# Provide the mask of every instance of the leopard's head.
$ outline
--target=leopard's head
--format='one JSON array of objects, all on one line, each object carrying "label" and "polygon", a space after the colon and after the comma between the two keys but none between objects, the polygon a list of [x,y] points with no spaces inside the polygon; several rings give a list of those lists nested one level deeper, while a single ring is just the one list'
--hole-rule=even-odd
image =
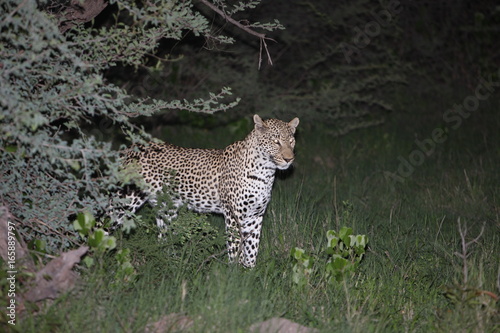
[{"label": "leopard's head", "polygon": [[270,119],[263,121],[258,115],[254,115],[253,119],[255,124],[255,131],[259,139],[259,143],[270,157],[278,169],[286,169],[294,162],[294,154],[293,150],[295,145],[295,141],[294,134],[299,123],[299,119],[294,117],[289,123],[274,119]]}]

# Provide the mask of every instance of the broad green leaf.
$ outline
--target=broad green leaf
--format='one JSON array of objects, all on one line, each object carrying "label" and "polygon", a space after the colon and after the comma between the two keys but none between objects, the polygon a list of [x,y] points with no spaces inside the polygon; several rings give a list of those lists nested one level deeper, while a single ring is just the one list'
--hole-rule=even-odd
[{"label": "broad green leaf", "polygon": [[328,240],[332,239],[330,238],[338,237],[337,233],[333,230],[328,230],[326,234]]},{"label": "broad green leaf", "polygon": [[93,248],[100,248],[101,246],[101,244],[105,235],[104,231],[101,229],[97,229],[96,231],[89,236],[89,241],[88,239],[89,246],[91,246]]},{"label": "broad green leaf", "polygon": [[339,236],[341,240],[349,246],[350,242],[349,237],[353,232],[354,231],[350,228],[343,226],[339,232]]},{"label": "broad green leaf", "polygon": [[305,251],[302,249],[297,247],[293,247],[291,251],[291,255],[297,260],[301,260],[303,255],[304,255]]},{"label": "broad green leaf", "polygon": [[333,237],[329,239],[328,244],[328,248],[330,248],[334,249],[338,245],[339,239],[338,237]]},{"label": "broad green leaf", "polygon": [[341,271],[347,266],[349,265],[349,261],[343,258],[334,258],[336,259],[332,261],[332,265],[333,269]]},{"label": "broad green leaf", "polygon": [[83,261],[87,268],[91,268],[94,264],[94,259],[88,255],[84,257]]},{"label": "broad green leaf", "polygon": [[35,239],[34,244],[34,249],[39,252],[46,252],[46,242],[45,240]]}]

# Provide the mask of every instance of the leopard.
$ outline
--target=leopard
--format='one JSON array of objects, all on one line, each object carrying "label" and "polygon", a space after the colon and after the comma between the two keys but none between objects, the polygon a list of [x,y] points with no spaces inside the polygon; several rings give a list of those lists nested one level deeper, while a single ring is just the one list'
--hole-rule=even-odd
[{"label": "leopard", "polygon": [[[230,263],[237,262],[247,268],[255,267],[258,253],[264,214],[271,199],[272,188],[275,180],[276,171],[288,169],[294,161],[295,134],[299,121],[297,117],[288,122],[276,119],[264,120],[256,113],[253,117],[253,129],[243,140],[237,141],[222,149],[206,149],[181,147],[168,143],[151,143],[128,148],[125,152],[123,160],[123,167],[134,165],[140,177],[144,180],[145,186],[120,194],[128,199],[126,209],[133,213],[147,202],[153,207],[161,203],[156,202],[158,195],[168,187],[174,213],[167,216],[169,219],[175,216],[175,211],[184,205],[189,209],[199,213],[214,213],[223,215],[225,223],[226,245]],[[156,220],[158,227],[165,228],[167,224],[160,215]],[[119,216],[115,221],[119,224],[123,222]]]}]

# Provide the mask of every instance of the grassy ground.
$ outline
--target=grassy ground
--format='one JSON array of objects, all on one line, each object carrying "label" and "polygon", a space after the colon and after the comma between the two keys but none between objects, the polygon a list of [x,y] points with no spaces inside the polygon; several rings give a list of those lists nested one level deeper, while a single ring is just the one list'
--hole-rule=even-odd
[{"label": "grassy ground", "polygon": [[[276,182],[272,200],[264,220],[263,237],[257,266],[253,271],[227,265],[222,239],[214,239],[208,244],[201,237],[182,243],[158,244],[154,233],[138,232],[119,241],[133,250],[132,257],[138,276],[136,283],[112,285],[113,260],[104,258],[103,272],[86,276],[86,283],[77,291],[57,301],[38,315],[26,319],[21,326],[23,332],[142,332],[148,323],[152,323],[171,313],[183,313],[193,321],[190,332],[245,332],[252,323],[275,317],[284,317],[323,332],[423,332],[434,331],[457,332],[498,332],[500,328],[499,302],[492,297],[500,294],[500,175],[498,167],[500,163],[498,100],[481,102],[478,110],[454,130],[442,120],[443,113],[455,103],[461,103],[468,92],[447,97],[431,93],[412,94],[400,91],[394,98],[396,112],[385,125],[355,132],[340,138],[329,137],[327,128],[311,130],[306,124],[301,124],[297,145],[297,159],[293,172],[282,175]],[[317,253],[326,245],[326,231],[344,226],[369,237],[369,249],[356,274],[338,283],[330,284],[318,277],[303,288],[293,284],[290,250],[297,245],[312,254]],[[221,146],[235,139],[225,132],[211,133],[170,131],[170,142],[195,146]],[[435,128],[448,129],[445,142],[419,148],[416,142],[429,142]],[[222,233],[223,218],[211,215],[207,221]],[[484,226],[484,231],[477,241],[466,246],[467,258],[465,262],[456,255],[464,253],[463,245],[479,235]],[[347,219],[344,201],[352,204],[353,210]],[[402,160],[417,162],[412,171]],[[415,151],[429,150],[427,155]]]}]

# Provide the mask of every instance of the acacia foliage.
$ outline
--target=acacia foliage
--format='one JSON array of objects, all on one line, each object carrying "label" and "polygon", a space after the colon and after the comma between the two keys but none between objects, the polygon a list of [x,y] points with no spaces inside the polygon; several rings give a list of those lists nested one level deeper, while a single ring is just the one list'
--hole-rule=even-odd
[{"label": "acacia foliage", "polygon": [[[68,14],[70,8],[84,9],[85,2],[65,1],[42,2],[14,0],[4,0],[0,6],[0,103],[2,110],[0,117],[0,201],[7,206],[17,222],[19,234],[27,240],[39,239],[44,241],[51,252],[73,246],[78,240],[76,232],[70,227],[69,216],[84,210],[97,215],[109,206],[109,193],[127,181],[119,172],[119,157],[105,131],[107,125],[119,130],[125,140],[134,143],[149,139],[146,133],[130,121],[135,116],[148,116],[165,109],[210,112],[229,109],[238,103],[238,99],[224,103],[224,98],[231,94],[230,89],[221,86],[218,93],[206,92],[206,98],[199,98],[193,101],[138,98],[131,96],[123,89],[106,81],[102,72],[117,65],[145,67],[145,56],[154,54],[162,38],[181,39],[186,30],[219,43],[232,43],[234,39],[212,32],[209,21],[194,8],[190,1],[148,1],[148,6],[143,6],[138,2],[126,0],[109,1],[116,9],[112,22],[98,27],[78,21],[68,24],[72,16]],[[106,120],[106,126],[98,125],[97,119]],[[90,134],[84,127],[94,127]]]}]

